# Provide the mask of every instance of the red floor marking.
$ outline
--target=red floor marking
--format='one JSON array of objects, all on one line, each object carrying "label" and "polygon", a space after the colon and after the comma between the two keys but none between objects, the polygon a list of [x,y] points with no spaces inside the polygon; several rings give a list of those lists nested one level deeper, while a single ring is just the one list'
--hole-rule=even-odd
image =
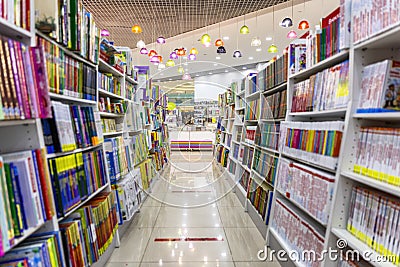
[{"label": "red floor marking", "polygon": [[224,241],[223,237],[222,239],[206,237],[200,238],[193,238],[187,237],[185,238],[156,238],[155,237],[154,242],[171,242],[175,241],[190,242],[199,242],[216,241]]},{"label": "red floor marking", "polygon": [[170,192],[175,193],[202,193],[213,192],[210,190],[196,190],[198,191],[194,190],[174,190]]}]

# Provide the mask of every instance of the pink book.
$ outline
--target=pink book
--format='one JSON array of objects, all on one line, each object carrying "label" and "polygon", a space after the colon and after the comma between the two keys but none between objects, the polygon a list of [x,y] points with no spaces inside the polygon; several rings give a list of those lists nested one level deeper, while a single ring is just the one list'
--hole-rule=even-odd
[{"label": "pink book", "polygon": [[40,118],[52,118],[51,107],[51,103],[48,91],[49,86],[48,85],[47,73],[46,68],[44,54],[43,47],[30,47],[30,51],[32,66],[34,70],[34,77],[36,88],[39,96]]}]

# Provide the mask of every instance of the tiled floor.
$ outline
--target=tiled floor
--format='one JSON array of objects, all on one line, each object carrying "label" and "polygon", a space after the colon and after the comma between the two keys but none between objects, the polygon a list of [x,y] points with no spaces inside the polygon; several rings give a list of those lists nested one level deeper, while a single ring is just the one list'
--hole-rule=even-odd
[{"label": "tiled floor", "polygon": [[[244,209],[229,184],[227,175],[221,174],[213,164],[211,152],[172,152],[169,166],[155,183],[151,193],[134,219],[126,233],[122,238],[120,247],[114,250],[107,267],[162,266],[218,266],[222,267],[269,266],[280,266],[275,262],[260,262],[257,258],[258,251],[264,248],[265,241]],[[176,239],[172,241],[168,241],[172,238]],[[209,238],[205,242],[204,238]]]}]

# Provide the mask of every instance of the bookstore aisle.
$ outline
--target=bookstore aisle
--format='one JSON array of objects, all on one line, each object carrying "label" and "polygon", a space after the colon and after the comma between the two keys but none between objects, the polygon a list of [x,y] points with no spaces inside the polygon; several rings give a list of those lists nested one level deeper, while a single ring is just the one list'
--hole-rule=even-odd
[{"label": "bookstore aisle", "polygon": [[134,219],[128,231],[122,238],[120,247],[115,249],[106,267],[161,266],[256,266],[281,266],[277,263],[273,262],[268,263],[258,261],[257,252],[264,247],[265,239],[259,232],[233,192],[227,177],[212,162],[212,151],[196,152],[183,152],[173,151],[171,155],[171,163],[155,184],[151,194],[143,204],[141,211]]}]

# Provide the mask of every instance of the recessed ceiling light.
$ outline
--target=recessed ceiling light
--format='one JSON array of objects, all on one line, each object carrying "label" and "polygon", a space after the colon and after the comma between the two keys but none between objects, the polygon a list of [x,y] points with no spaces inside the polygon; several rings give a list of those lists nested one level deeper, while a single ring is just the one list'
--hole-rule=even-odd
[{"label": "recessed ceiling light", "polygon": [[251,60],[255,59],[252,57],[247,58],[250,60]]},{"label": "recessed ceiling light", "polygon": [[165,73],[160,73],[161,76],[165,75],[163,74]]},{"label": "recessed ceiling light", "polygon": [[223,40],[229,40],[229,36],[225,36],[224,35]]},{"label": "recessed ceiling light", "polygon": [[243,70],[246,70],[248,68],[246,67],[242,67]]},{"label": "recessed ceiling light", "polygon": [[169,81],[172,81],[172,78],[169,78]]},{"label": "recessed ceiling light", "polygon": [[199,77],[199,74],[194,75],[197,77]]},{"label": "recessed ceiling light", "polygon": [[216,59],[219,60],[222,58],[220,56],[216,56]]},{"label": "recessed ceiling light", "polygon": [[272,37],[268,37],[270,36],[266,37],[266,41],[271,41],[272,39]]},{"label": "recessed ceiling light", "polygon": [[211,75],[214,73],[210,72],[207,74]]},{"label": "recessed ceiling light", "polygon": [[229,70],[225,70],[226,74],[228,71]]},{"label": "recessed ceiling light", "polygon": [[215,63],[212,65],[216,66],[219,64]]},{"label": "recessed ceiling light", "polygon": [[256,51],[259,52],[263,50],[261,48],[257,48]]}]

